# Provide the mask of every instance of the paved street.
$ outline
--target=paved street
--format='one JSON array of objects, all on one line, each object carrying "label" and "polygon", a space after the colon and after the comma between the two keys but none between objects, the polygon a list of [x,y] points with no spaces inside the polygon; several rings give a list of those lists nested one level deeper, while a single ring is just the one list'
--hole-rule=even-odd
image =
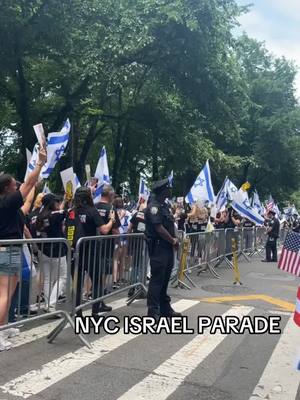
[{"label": "paved street", "polygon": [[[281,316],[282,335],[221,335],[196,335],[124,335],[122,331],[115,335],[88,335],[89,340],[93,343],[93,350],[85,349],[69,328],[59,336],[54,344],[47,344],[46,336],[58,322],[50,320],[42,326],[34,327],[30,326],[14,339],[14,349],[0,354],[0,400],[25,398],[47,400],[61,399],[110,400],[152,399],[159,400],[250,400],[261,399],[300,400],[300,373],[295,370],[297,352],[300,348],[300,331],[292,321],[292,312],[299,283],[296,278],[278,271],[276,264],[263,264],[256,258],[251,263],[241,260],[240,265],[242,286],[233,286],[233,272],[223,266],[219,267],[220,279],[213,278],[207,272],[191,275],[197,286],[191,290],[176,288],[171,289],[174,308],[188,316],[189,326],[196,328],[198,316],[234,315],[240,317],[244,315]],[[115,298],[111,303],[115,309],[111,314],[121,318],[126,315],[143,315],[145,311],[145,300],[139,300],[127,308],[125,299]]]}]

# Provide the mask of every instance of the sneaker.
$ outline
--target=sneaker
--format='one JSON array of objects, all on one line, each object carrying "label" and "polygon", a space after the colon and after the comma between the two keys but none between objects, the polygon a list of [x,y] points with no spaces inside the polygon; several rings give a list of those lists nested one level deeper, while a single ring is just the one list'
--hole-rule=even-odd
[{"label": "sneaker", "polygon": [[2,332],[2,336],[5,338],[12,338],[18,336],[20,334],[20,330],[17,328],[9,328],[3,331]]},{"label": "sneaker", "polygon": [[120,287],[120,285],[116,282],[114,282],[113,285],[113,290],[119,289]]},{"label": "sneaker", "polygon": [[3,332],[0,332],[0,351],[4,351],[9,350],[11,349],[12,345],[9,341],[5,340],[7,339],[3,334]]}]

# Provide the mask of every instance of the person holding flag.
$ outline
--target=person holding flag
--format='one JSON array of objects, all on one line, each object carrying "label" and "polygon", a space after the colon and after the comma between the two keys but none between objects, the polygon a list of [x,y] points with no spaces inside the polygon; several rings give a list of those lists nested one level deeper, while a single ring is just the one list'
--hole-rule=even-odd
[{"label": "person holding flag", "polygon": [[[16,181],[11,175],[7,174],[0,175],[0,240],[19,239],[23,239],[25,219],[24,214],[21,210],[27,197],[29,196],[38,181],[42,169],[47,160],[47,154],[45,149],[41,148],[38,153],[38,158],[34,169],[29,173],[25,182],[18,189]],[[0,326],[6,323],[11,302],[11,298],[15,291],[19,277],[18,275],[21,269],[22,248],[15,246],[1,246],[0,257]],[[0,348],[5,348],[5,339],[0,334]]]}]

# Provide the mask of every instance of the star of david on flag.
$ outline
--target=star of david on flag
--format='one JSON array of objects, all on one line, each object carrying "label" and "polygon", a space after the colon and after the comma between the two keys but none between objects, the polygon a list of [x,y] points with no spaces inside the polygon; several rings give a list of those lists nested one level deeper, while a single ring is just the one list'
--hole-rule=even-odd
[{"label": "star of david on flag", "polygon": [[211,179],[211,175],[210,170],[209,161],[207,160],[206,164],[196,179],[195,182],[186,197],[185,200],[187,203],[192,204],[198,201],[204,204],[207,202],[210,204],[214,204],[215,200],[215,197]]}]

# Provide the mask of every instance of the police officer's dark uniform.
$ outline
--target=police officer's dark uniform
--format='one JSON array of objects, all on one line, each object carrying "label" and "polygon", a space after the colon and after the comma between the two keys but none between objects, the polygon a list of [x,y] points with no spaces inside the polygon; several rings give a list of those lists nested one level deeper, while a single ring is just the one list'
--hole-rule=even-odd
[{"label": "police officer's dark uniform", "polygon": [[280,225],[279,220],[275,217],[276,213],[272,211],[268,212],[272,215],[272,217],[268,222],[268,231],[267,233],[268,237],[266,245],[266,259],[261,261],[266,262],[277,262],[277,240],[279,236]]},{"label": "police officer's dark uniform", "polygon": [[[157,319],[161,316],[170,316],[181,315],[173,310],[170,304],[170,298],[167,294],[167,290],[170,277],[174,262],[174,248],[178,243],[175,234],[174,218],[165,200],[168,195],[169,180],[167,179],[154,183],[152,191],[154,193],[149,200],[145,215],[146,227],[146,234],[149,244],[149,249],[151,272],[151,276],[149,284],[147,303],[149,316],[153,316]],[[163,226],[165,234],[159,231]]]}]

